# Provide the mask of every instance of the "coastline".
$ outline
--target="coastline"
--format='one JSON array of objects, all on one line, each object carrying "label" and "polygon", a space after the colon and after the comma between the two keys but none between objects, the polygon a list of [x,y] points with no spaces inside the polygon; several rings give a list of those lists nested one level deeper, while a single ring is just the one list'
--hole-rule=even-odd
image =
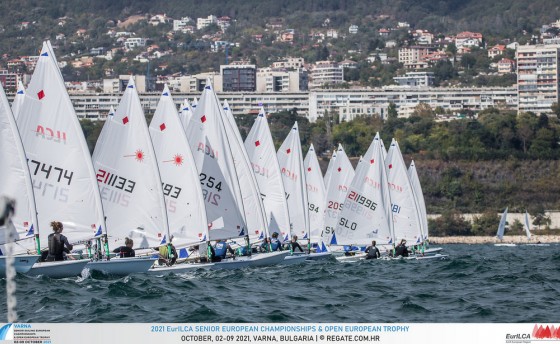
[{"label": "coastline", "polygon": [[430,237],[430,244],[487,244],[502,243],[523,244],[532,243],[530,244],[543,243],[560,243],[560,235],[533,235],[529,241],[525,235],[508,236],[504,236],[503,242],[501,241],[494,236],[460,236],[438,237]]}]

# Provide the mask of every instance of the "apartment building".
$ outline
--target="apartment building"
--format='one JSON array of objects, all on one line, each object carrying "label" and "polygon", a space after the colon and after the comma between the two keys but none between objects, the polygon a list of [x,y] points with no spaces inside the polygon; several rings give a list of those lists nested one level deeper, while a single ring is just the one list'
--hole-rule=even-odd
[{"label": "apartment building", "polygon": [[302,68],[295,70],[289,70],[269,68],[262,68],[257,70],[257,75],[256,92],[293,92],[306,91],[308,87],[308,72]]},{"label": "apartment building", "polygon": [[317,88],[321,87],[325,85],[331,85],[340,84],[344,82],[344,69],[339,63],[331,61],[319,61],[311,68],[309,78],[309,88]]},{"label": "apartment building", "polygon": [[539,114],[552,114],[551,105],[559,102],[560,77],[559,73],[560,57],[560,45],[520,45],[517,50],[517,62],[518,108],[518,112],[526,112],[530,111]]},{"label": "apartment building", "polygon": [[220,65],[220,74],[222,78],[222,91],[227,92],[256,92],[256,65],[242,65]]}]

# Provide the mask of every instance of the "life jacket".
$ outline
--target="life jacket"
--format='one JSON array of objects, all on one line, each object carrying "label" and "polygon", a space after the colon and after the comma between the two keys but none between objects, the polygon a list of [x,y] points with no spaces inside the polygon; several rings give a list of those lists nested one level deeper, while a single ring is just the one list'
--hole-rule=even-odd
[{"label": "life jacket", "polygon": [[272,251],[276,251],[280,249],[281,244],[278,239],[274,238],[272,238],[271,241],[271,249]]},{"label": "life jacket", "polygon": [[57,261],[58,260],[63,260],[64,244],[61,239],[61,234],[59,233],[53,233],[48,236],[48,255],[52,257],[58,257]]},{"label": "life jacket", "polygon": [[223,242],[217,242],[214,248],[215,250],[215,256],[218,257],[225,258],[227,253],[227,243]]},{"label": "life jacket", "polygon": [[378,250],[377,247],[373,246],[369,246],[367,256],[369,258],[377,258],[377,254]]}]

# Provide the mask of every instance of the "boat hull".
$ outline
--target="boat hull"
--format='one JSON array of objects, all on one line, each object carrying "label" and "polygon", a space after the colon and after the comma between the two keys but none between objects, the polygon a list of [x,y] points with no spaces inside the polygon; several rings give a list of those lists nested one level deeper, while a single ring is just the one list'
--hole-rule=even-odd
[{"label": "boat hull", "polygon": [[99,271],[105,274],[123,276],[135,273],[147,273],[157,259],[155,258],[115,258],[108,261],[107,260],[93,261],[89,262],[85,267],[94,271]]},{"label": "boat hull", "polygon": [[[26,273],[30,270],[40,257],[39,255],[14,255],[14,265],[16,272],[21,273]],[[0,276],[5,276],[6,268],[6,257],[2,256],[0,259]]]},{"label": "boat hull", "polygon": [[301,264],[305,262],[307,260],[308,254],[302,253],[304,254],[294,254],[285,256],[284,260],[282,261],[282,265],[292,265]]},{"label": "boat hull", "polygon": [[43,275],[52,278],[59,278],[72,277],[79,276],[90,260],[69,260],[53,262],[43,262],[35,263],[31,269],[27,274],[33,276]]},{"label": "boat hull", "polygon": [[321,252],[317,253],[312,253],[307,256],[307,260],[311,260],[315,261],[320,260],[324,260],[331,259],[333,256],[334,255],[330,252]]},{"label": "boat hull", "polygon": [[281,264],[285,258],[289,251],[277,251],[277,252],[258,254],[253,255],[249,257],[238,257],[235,259],[229,259],[221,262],[205,263],[191,263],[179,264],[168,267],[164,266],[164,267],[155,266],[147,272],[153,274],[178,273],[188,272],[193,270],[200,269],[220,270],[224,269],[228,270],[244,268],[248,267],[267,266]]},{"label": "boat hull", "polygon": [[359,253],[354,254],[356,255],[345,256],[347,255],[340,255],[336,257],[336,259],[337,261],[346,263],[357,262],[366,258],[366,254],[361,252]]}]

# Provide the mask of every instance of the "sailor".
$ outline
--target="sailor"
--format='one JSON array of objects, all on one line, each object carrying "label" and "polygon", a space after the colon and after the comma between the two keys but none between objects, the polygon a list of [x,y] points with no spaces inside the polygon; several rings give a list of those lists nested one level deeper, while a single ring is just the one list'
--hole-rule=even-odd
[{"label": "sailor", "polygon": [[215,254],[212,258],[213,263],[214,262],[218,262],[222,260],[223,259],[225,259],[228,252],[232,255],[234,256],[235,252],[234,251],[231,247],[226,241],[222,239],[217,241],[214,247]]},{"label": "sailor", "polygon": [[367,247],[365,251],[366,255],[367,253],[366,259],[377,259],[381,257],[380,252],[378,248],[376,246],[376,242],[374,239],[372,242],[372,245]]},{"label": "sailor", "polygon": [[118,253],[120,258],[136,257],[135,256],[135,251],[133,248],[133,240],[127,237],[125,239],[125,246],[121,246],[113,250],[114,253]]},{"label": "sailor", "polygon": [[56,221],[50,222],[54,233],[51,233],[48,237],[48,254],[45,261],[61,261],[66,259],[64,253],[70,253],[74,246],[70,244],[65,236],[61,234],[63,230],[63,223]]},{"label": "sailor", "polygon": [[400,243],[395,249],[395,257],[403,256],[404,257],[408,257],[408,250],[406,246],[406,240],[404,239],[402,239]]},{"label": "sailor", "polygon": [[296,247],[297,248],[302,252],[304,252],[304,251],[300,245],[297,241],[298,240],[298,236],[297,235],[293,235],[293,236],[290,243],[291,244],[291,248],[292,252],[295,252]]},{"label": "sailor", "polygon": [[278,251],[278,250],[282,251],[282,247],[281,243],[278,238],[278,232],[274,232],[272,235],[271,244],[271,250],[274,251]]}]

